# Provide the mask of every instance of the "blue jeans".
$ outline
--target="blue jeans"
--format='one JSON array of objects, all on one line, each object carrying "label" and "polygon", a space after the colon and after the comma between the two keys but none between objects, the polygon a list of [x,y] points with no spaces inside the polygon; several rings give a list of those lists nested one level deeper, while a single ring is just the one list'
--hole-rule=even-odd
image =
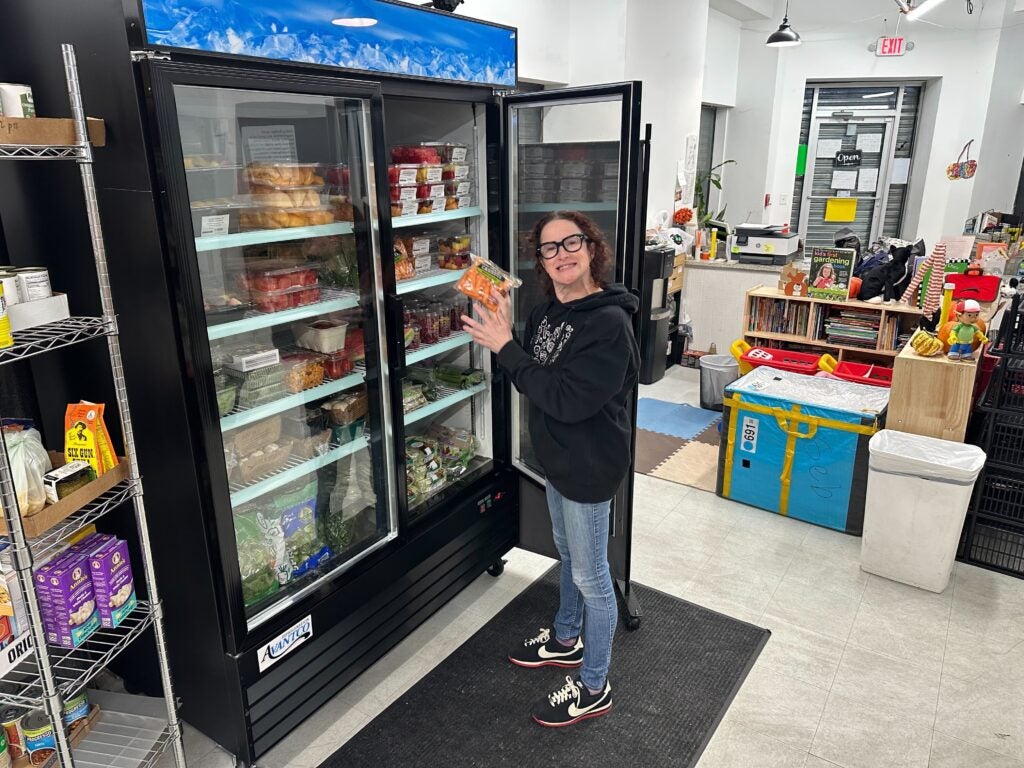
[{"label": "blue jeans", "polygon": [[957,355],[968,356],[973,356],[973,351],[972,342],[966,343],[955,343],[951,345],[949,356]]},{"label": "blue jeans", "polygon": [[607,558],[609,530],[610,502],[582,503],[566,499],[548,482],[546,494],[555,543],[561,558],[560,605],[554,621],[556,638],[569,641],[583,633],[584,653],[581,680],[589,688],[595,690],[603,688],[609,671],[613,638],[617,622],[617,603]]}]

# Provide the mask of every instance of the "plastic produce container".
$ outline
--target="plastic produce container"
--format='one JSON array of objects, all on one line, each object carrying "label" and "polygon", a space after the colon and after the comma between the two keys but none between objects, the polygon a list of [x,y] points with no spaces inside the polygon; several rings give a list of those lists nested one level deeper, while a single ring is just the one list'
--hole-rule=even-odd
[{"label": "plastic produce container", "polygon": [[389,188],[391,202],[398,202],[434,198],[441,198],[445,196],[446,186],[444,183],[437,182],[435,183],[411,184],[391,184]]},{"label": "plastic produce container", "polygon": [[324,382],[325,370],[323,356],[312,352],[298,352],[282,357],[281,364],[284,371],[284,385],[291,393],[297,393],[320,385]]},{"label": "plastic produce container", "polygon": [[422,142],[420,146],[434,150],[444,163],[462,163],[466,162],[468,154],[468,148],[466,144],[434,142]]},{"label": "plastic produce container", "polygon": [[320,288],[316,286],[302,286],[276,291],[252,291],[251,296],[253,302],[259,311],[269,313],[312,304],[320,301]]},{"label": "plastic produce container", "polygon": [[460,181],[469,179],[469,166],[465,164],[455,163],[445,163],[442,168],[442,180],[447,181],[451,180]]},{"label": "plastic produce container", "polygon": [[411,200],[391,203],[391,213],[392,217],[408,216],[422,214],[428,214],[434,211],[435,199]]},{"label": "plastic produce container", "polygon": [[861,567],[864,571],[934,592],[942,592],[948,585],[966,513],[978,475],[985,463],[986,454],[976,446],[883,429],[869,440],[869,466],[861,556]]},{"label": "plastic produce container", "polygon": [[730,355],[705,355],[700,358],[700,408],[719,411],[723,410],[723,400],[725,388],[739,377],[739,365]]},{"label": "plastic produce container", "polygon": [[443,155],[440,149],[444,146],[439,143],[423,143],[411,145],[397,145],[392,147],[391,152],[392,161],[396,163],[421,164],[440,164],[443,160]]},{"label": "plastic produce container", "polygon": [[318,285],[318,275],[317,268],[312,265],[298,265],[269,261],[258,266],[251,266],[246,269],[246,285],[252,290],[268,292],[285,290],[291,288]]},{"label": "plastic produce container", "polygon": [[301,347],[325,354],[344,349],[345,339],[348,323],[341,321],[318,320],[301,327],[297,335],[297,343]]}]

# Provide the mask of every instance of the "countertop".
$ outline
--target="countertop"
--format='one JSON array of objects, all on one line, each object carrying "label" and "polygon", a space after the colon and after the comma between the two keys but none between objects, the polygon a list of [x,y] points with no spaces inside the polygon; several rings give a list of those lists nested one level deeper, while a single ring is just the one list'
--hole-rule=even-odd
[{"label": "countertop", "polygon": [[778,274],[782,270],[782,265],[742,264],[736,261],[706,260],[686,259],[686,269],[694,268],[697,269],[714,269],[726,271],[736,271],[765,272]]}]

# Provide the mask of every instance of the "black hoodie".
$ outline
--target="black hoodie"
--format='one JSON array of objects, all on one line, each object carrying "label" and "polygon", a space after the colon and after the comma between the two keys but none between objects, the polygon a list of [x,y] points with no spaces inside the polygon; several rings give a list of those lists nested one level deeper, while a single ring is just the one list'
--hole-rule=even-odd
[{"label": "black hoodie", "polygon": [[555,299],[535,307],[527,322],[525,338],[530,340],[525,351],[515,340],[506,344],[498,354],[498,363],[509,373],[515,386],[529,401],[529,428],[533,447],[547,478],[562,495],[574,501],[594,503],[611,499],[630,466],[631,426],[626,403],[637,380],[639,355],[630,316],[637,311],[640,302],[621,285],[613,284],[599,292],[564,304]]}]

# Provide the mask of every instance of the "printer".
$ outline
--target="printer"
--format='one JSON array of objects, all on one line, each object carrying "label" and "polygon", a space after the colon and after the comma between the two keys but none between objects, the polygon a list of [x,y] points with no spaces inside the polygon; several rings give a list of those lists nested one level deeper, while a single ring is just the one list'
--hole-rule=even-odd
[{"label": "printer", "polygon": [[731,256],[742,264],[756,264],[781,266],[791,261],[799,246],[799,236],[795,233],[784,233],[782,225],[750,224],[738,224],[736,228],[735,241]]}]

